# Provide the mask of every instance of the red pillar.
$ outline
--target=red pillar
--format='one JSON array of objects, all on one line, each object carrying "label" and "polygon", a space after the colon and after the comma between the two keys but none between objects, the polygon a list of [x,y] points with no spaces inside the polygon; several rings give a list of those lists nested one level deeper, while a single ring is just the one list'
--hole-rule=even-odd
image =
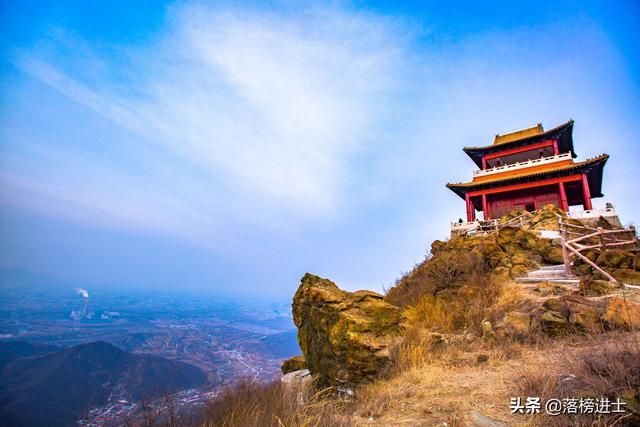
[{"label": "red pillar", "polygon": [[591,200],[590,191],[586,174],[582,173],[582,178],[583,196],[584,200],[583,204],[585,210],[591,210],[592,208]]},{"label": "red pillar", "polygon": [[565,212],[569,212],[569,208],[565,189],[564,182],[560,181],[559,184],[560,201],[561,207]]},{"label": "red pillar", "polygon": [[465,197],[467,209],[467,221],[472,223],[475,219],[475,210],[468,194],[466,194]]},{"label": "red pillar", "polygon": [[553,145],[554,155],[558,155],[559,153],[558,143],[557,140],[554,139],[553,141]]},{"label": "red pillar", "polygon": [[485,156],[483,156],[482,159],[482,168],[483,170],[487,169],[487,164]]},{"label": "red pillar", "polygon": [[490,219],[489,218],[488,205],[487,200],[487,196],[486,194],[482,194],[482,200],[483,218],[486,220]]}]

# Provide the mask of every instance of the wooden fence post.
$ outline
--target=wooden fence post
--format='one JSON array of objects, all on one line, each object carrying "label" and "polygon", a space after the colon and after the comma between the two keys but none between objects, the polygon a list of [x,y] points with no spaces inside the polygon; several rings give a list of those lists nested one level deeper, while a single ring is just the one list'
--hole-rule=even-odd
[{"label": "wooden fence post", "polygon": [[566,276],[571,276],[572,273],[570,264],[569,253],[566,246],[566,243],[568,235],[566,228],[563,224],[561,220],[559,220],[559,226],[561,233],[561,242],[562,248],[565,273]]},{"label": "wooden fence post", "polygon": [[603,235],[603,231],[602,227],[597,227],[600,249],[604,252],[606,251],[606,246],[604,242]]}]

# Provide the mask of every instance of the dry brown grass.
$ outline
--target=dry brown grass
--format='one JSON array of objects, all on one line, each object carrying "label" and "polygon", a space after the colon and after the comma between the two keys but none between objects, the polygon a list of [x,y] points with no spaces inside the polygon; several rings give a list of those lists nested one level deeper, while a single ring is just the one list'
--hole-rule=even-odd
[{"label": "dry brown grass", "polygon": [[[550,418],[540,415],[510,414],[509,399],[516,396],[539,396],[543,398],[581,397],[585,393],[598,396],[609,395],[622,388],[640,385],[640,358],[634,343],[639,337],[633,332],[593,336],[578,335],[556,340],[542,340],[532,343],[487,341],[482,339],[436,344],[427,330],[413,329],[409,334],[417,334],[410,339],[414,346],[402,349],[402,369],[397,369],[390,378],[359,388],[353,401],[346,403],[338,400],[331,394],[312,396],[307,403],[299,403],[296,391],[278,384],[264,385],[242,383],[237,387],[227,391],[207,408],[205,426],[347,426],[421,426],[426,425],[473,426],[478,415],[513,426],[577,425],[592,425],[566,416]],[[616,418],[587,420],[601,426],[615,425]],[[576,376],[571,384],[562,380],[568,373]]]},{"label": "dry brown grass", "polygon": [[423,296],[417,303],[407,308],[405,313],[410,322],[423,328],[443,333],[468,332],[481,335],[481,321],[487,320],[493,323],[503,318],[507,312],[523,308],[529,302],[521,287],[508,283],[503,284],[491,281],[488,276],[474,278],[471,284],[441,292],[435,295],[428,294]]},{"label": "dry brown grass", "polygon": [[[559,341],[541,339],[535,343],[502,342],[492,343],[480,340],[442,346],[434,345],[425,335],[425,344],[432,349],[425,354],[415,355],[410,364],[406,358],[404,367],[391,378],[359,390],[353,420],[373,418],[371,425],[442,425],[444,421],[450,426],[475,426],[474,414],[479,414],[508,425],[526,426],[565,425],[607,425],[634,425],[631,417],[620,420],[613,416],[598,420],[577,420],[565,415],[551,418],[540,415],[510,414],[509,399],[516,396],[539,396],[543,398],[581,397],[587,394],[593,396],[614,396],[616,391],[635,386],[640,387],[640,359],[634,343],[639,337],[631,331],[620,334],[607,335],[597,339],[583,335],[572,336]],[[565,380],[567,374],[576,375],[570,388]]]},{"label": "dry brown grass", "polygon": [[397,280],[395,286],[388,290],[384,300],[392,304],[402,308],[418,303],[420,299],[427,295],[434,295],[442,290],[459,287],[469,283],[474,283],[486,276],[487,270],[483,257],[479,254],[465,250],[458,251],[443,251],[427,257],[423,262],[415,266],[411,272],[405,274]]},{"label": "dry brown grass", "polygon": [[515,391],[514,382],[518,373],[528,364],[529,360],[543,354],[544,343],[536,344],[507,341],[498,343],[479,339],[469,341],[452,339],[457,336],[444,336],[450,341],[443,343],[433,339],[431,333],[423,329],[415,328],[409,331],[410,339],[398,353],[397,370],[391,378],[359,390],[354,412],[354,420],[371,419],[370,425],[434,425],[471,426],[477,421],[472,418],[473,413],[512,425],[528,422],[524,417],[515,423],[508,410],[509,398]]},{"label": "dry brown grass", "polygon": [[470,341],[459,335],[445,335],[435,334],[425,329],[417,327],[413,327],[408,330],[407,338],[395,348],[393,353],[395,365],[394,374],[399,374],[416,369],[434,366],[447,366],[453,368],[462,368],[475,367],[487,363],[502,363],[520,357],[523,351],[535,348],[535,344],[506,340],[498,342],[475,338]]},{"label": "dry brown grass", "polygon": [[470,332],[478,335],[482,334],[481,323],[485,319],[493,323],[503,318],[506,312],[522,308],[529,303],[528,299],[521,287],[492,275],[481,253],[467,250],[448,250],[437,252],[431,257],[415,267],[413,271],[401,278],[394,287],[389,290],[385,298],[389,302],[405,309],[405,313],[410,322],[423,328],[443,333],[451,333]]},{"label": "dry brown grass", "polygon": [[[550,398],[594,398],[606,397],[612,400],[633,389],[640,389],[640,351],[638,345],[639,336],[636,332],[619,333],[580,336],[578,344],[568,345],[551,352],[545,360],[530,366],[524,371],[518,392],[523,396],[540,396],[544,402]],[[567,425],[581,426],[640,425],[640,412],[619,415],[589,415],[554,417],[540,417],[538,425],[562,426]]]},{"label": "dry brown grass", "polygon": [[143,400],[138,403],[138,410],[133,414],[124,414],[121,420],[119,420],[119,424],[128,427],[189,427],[197,424],[196,418],[192,410],[186,409],[181,409],[177,403],[177,396],[174,394],[166,394],[160,400],[153,402]]},{"label": "dry brown grass", "polygon": [[331,398],[329,391],[314,393],[311,388],[284,384],[280,382],[268,384],[246,380],[241,380],[234,385],[223,390],[219,396],[208,404],[204,412],[204,420],[203,427],[212,427],[297,426],[306,427],[343,425],[343,417],[338,413],[337,406],[338,402]]},{"label": "dry brown grass", "polygon": [[[513,363],[513,354],[521,355],[521,350],[505,352],[479,340],[473,343],[449,344],[445,346],[429,344],[428,335],[423,335],[425,346],[420,346],[418,338],[413,339],[413,351],[420,352],[411,366],[406,365],[389,379],[358,388],[353,401],[347,402],[342,401],[329,391],[312,396],[308,393],[304,404],[298,399],[299,391],[277,383],[267,385],[242,381],[225,391],[206,408],[204,426],[303,426],[436,425],[445,420],[450,426],[461,425],[466,411],[476,407],[478,402],[496,402],[496,396],[506,396],[509,384],[509,364]],[[486,414],[497,412],[480,405],[480,409]],[[406,347],[400,354],[406,357],[412,352]]]}]

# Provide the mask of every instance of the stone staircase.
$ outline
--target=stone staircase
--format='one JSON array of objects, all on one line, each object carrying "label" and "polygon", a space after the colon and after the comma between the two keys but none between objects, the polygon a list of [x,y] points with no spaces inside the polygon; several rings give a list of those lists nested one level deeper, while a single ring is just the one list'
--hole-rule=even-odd
[{"label": "stone staircase", "polygon": [[569,285],[574,287],[578,287],[580,282],[579,278],[573,275],[566,275],[564,265],[544,266],[537,270],[528,272],[527,276],[516,278],[516,282],[525,283],[533,283],[548,282],[565,285]]}]

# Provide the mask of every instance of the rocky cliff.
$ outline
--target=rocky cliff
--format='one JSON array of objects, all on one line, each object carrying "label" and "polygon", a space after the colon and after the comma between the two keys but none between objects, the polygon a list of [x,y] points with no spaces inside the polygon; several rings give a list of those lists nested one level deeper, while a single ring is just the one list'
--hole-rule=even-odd
[{"label": "rocky cliff", "polygon": [[347,386],[374,381],[392,365],[391,348],[403,331],[403,317],[400,309],[384,301],[383,296],[369,291],[348,292],[340,289],[331,281],[307,273],[302,279],[299,287],[293,299],[293,317],[298,330],[298,340],[305,357],[306,365],[313,375],[317,375],[321,385],[343,385]]}]

